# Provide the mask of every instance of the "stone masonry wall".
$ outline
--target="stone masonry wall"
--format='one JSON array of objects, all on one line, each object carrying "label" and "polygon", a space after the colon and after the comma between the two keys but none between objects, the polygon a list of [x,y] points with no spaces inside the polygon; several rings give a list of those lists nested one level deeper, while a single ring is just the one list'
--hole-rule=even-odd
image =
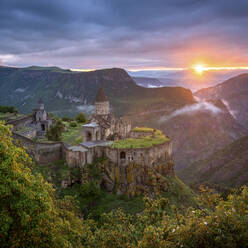
[{"label": "stone masonry wall", "polygon": [[159,163],[162,161],[167,161],[171,159],[172,155],[172,143],[170,142],[164,142],[166,143],[146,148],[118,149],[114,149],[109,147],[105,148],[106,157],[110,159],[113,163],[124,166],[129,164],[130,162],[134,162],[141,165],[149,165]]},{"label": "stone masonry wall", "polygon": [[30,116],[26,116],[24,117],[19,119],[13,120],[8,121],[7,124],[10,124],[14,126],[14,130],[17,130],[22,128],[28,124],[31,123],[32,119],[32,117]]},{"label": "stone masonry wall", "polygon": [[13,132],[12,136],[14,140],[15,144],[16,143],[20,142],[21,144],[34,159],[37,163],[42,164],[48,164],[61,159],[65,158],[65,149],[66,149],[63,143],[64,142],[55,142],[51,143],[39,142],[35,142],[32,140],[28,138]]}]

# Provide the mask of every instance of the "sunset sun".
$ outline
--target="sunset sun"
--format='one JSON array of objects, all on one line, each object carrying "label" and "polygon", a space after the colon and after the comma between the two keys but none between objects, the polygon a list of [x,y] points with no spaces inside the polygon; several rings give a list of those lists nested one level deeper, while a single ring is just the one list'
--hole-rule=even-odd
[{"label": "sunset sun", "polygon": [[201,64],[199,64],[193,67],[194,71],[198,74],[202,74],[205,69],[205,67]]}]

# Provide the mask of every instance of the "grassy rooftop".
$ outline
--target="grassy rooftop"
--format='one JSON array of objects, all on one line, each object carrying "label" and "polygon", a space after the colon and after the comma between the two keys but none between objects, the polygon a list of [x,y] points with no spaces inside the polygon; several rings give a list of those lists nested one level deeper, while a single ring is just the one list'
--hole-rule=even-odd
[{"label": "grassy rooftop", "polygon": [[154,135],[147,136],[145,137],[139,138],[133,139],[135,138],[130,138],[122,140],[116,141],[113,143],[111,147],[114,148],[122,149],[123,148],[144,148],[153,147],[151,146],[162,144],[169,141],[169,138],[164,135],[160,130],[156,130],[152,129],[154,133]]},{"label": "grassy rooftop", "polygon": [[82,137],[81,132],[82,128],[82,124],[78,124],[78,122],[76,127],[71,127],[69,122],[63,122],[66,126],[66,131],[62,133],[62,141],[68,144],[72,145],[76,145],[82,142]]},{"label": "grassy rooftop", "polygon": [[145,127],[136,127],[134,128],[130,131],[135,132],[154,132],[154,129],[156,132],[156,129]]}]

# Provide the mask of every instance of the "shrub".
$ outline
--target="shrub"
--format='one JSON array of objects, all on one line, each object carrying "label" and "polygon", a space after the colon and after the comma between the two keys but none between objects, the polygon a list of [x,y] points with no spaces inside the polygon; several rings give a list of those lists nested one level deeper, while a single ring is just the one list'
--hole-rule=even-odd
[{"label": "shrub", "polygon": [[77,122],[73,121],[71,121],[69,125],[71,127],[77,127]]},{"label": "shrub", "polygon": [[73,119],[69,117],[64,117],[63,116],[62,121],[66,122],[70,122],[74,120]]},{"label": "shrub", "polygon": [[81,242],[83,233],[82,222],[78,217],[79,215],[76,208],[71,204],[73,199],[68,197],[58,200],[55,198],[53,186],[46,182],[40,174],[33,174],[31,169],[33,165],[31,159],[22,147],[15,146],[12,142],[11,133],[8,127],[4,125],[0,122],[0,202],[0,247],[21,247],[25,248],[30,247],[82,247]]},{"label": "shrub", "polygon": [[87,120],[85,114],[81,113],[79,113],[75,118],[76,121],[80,123],[85,123]]},{"label": "shrub", "polygon": [[18,113],[17,109],[16,109],[12,106],[4,106],[0,105],[0,112],[5,113]]},{"label": "shrub", "polygon": [[56,121],[56,124],[51,125],[51,126],[48,131],[47,130],[46,137],[49,139],[47,140],[56,141],[60,141],[62,138],[62,132],[63,132],[65,127],[61,120]]}]

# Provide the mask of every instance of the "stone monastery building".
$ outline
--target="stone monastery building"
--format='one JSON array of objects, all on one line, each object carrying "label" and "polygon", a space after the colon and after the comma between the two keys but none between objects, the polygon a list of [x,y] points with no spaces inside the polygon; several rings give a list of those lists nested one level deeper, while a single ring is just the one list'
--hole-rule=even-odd
[{"label": "stone monastery building", "polygon": [[73,146],[69,147],[66,153],[66,160],[69,166],[74,167],[81,167],[87,163],[92,163],[95,158],[102,157],[107,157],[112,162],[118,166],[124,166],[130,163],[136,163],[142,165],[154,165],[171,159],[172,147],[169,139],[156,145],[151,145],[148,147],[143,147],[128,145],[123,146],[121,143],[127,141],[144,137],[151,137],[151,141],[156,138],[156,134],[161,131],[151,129],[146,131],[138,130],[138,132],[132,129],[130,121],[124,118],[117,118],[112,114],[110,112],[110,106],[109,101],[102,88],[100,88],[95,99],[95,112],[91,117],[89,123],[82,126],[82,134],[84,142],[77,146]]}]

